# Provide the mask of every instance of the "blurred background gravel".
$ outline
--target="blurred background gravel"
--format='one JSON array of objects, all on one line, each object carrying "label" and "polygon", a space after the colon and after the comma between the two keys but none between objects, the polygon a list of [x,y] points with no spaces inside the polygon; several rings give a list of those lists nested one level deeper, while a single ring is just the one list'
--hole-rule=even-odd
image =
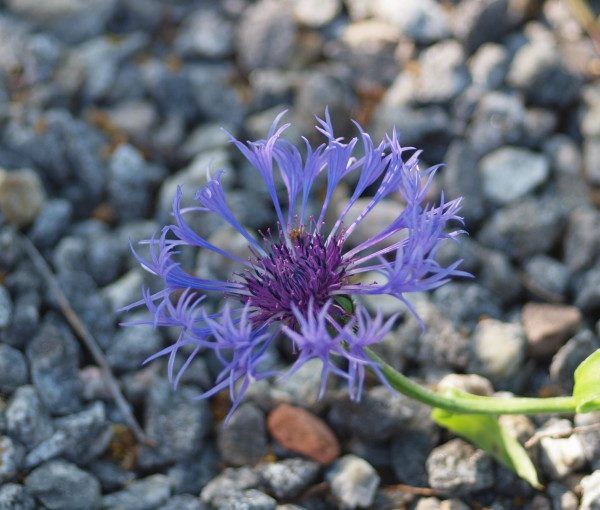
[{"label": "blurred background gravel", "polygon": [[[539,442],[531,451],[546,487],[536,492],[480,451],[434,426],[426,408],[372,385],[358,405],[333,385],[322,402],[315,399],[320,366],[308,363],[292,381],[257,383],[227,429],[221,426],[227,399],[192,400],[214,377],[213,359],[199,358],[175,394],[168,386],[162,361],[141,368],[142,361],[171,340],[148,328],[119,329],[116,309],[138,298],[142,283],[152,284],[130,255],[127,241],[147,238],[167,220],[176,185],[183,184],[188,198],[205,180],[206,168],[224,168],[231,206],[248,228],[260,228],[274,222],[267,195],[248,166],[230,147],[221,126],[245,140],[264,136],[276,113],[289,108],[290,137],[311,133],[315,118],[328,106],[340,134],[352,135],[351,117],[357,119],[377,138],[396,125],[404,144],[423,148],[427,164],[447,163],[435,184],[452,198],[463,195],[468,237],[439,253],[447,261],[460,256],[476,280],[451,283],[415,301],[429,329],[422,335],[415,321],[407,315],[382,348],[388,361],[425,384],[454,385],[482,395],[505,391],[531,395],[558,395],[571,391],[573,368],[599,345],[600,287],[600,55],[574,15],[580,1],[489,0],[256,0],[3,0],[0,10],[0,510],[69,509],[163,510],[372,508],[377,509],[591,509],[600,507],[600,437],[597,429]],[[19,243],[18,230],[26,234],[45,256],[73,307],[97,339],[146,433],[157,441],[156,448],[138,444],[108,392],[100,370],[64,320],[56,300]],[[538,431],[568,431],[573,426],[600,422],[600,414],[575,417],[506,417],[506,424],[524,441]],[[212,219],[201,217],[194,226],[204,235],[239,252],[245,244]],[[227,275],[230,270],[208,254],[183,254],[201,275]],[[400,204],[393,197],[373,211],[362,235],[395,216]],[[380,299],[366,304],[394,313],[400,305]],[[286,366],[291,353],[273,350],[272,365]]]}]

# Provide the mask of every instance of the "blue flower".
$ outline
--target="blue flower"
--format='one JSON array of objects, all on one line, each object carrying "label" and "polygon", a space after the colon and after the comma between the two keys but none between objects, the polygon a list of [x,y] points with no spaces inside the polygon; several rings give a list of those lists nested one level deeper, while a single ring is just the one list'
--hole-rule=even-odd
[{"label": "blue flower", "polygon": [[[360,399],[367,366],[387,383],[365,349],[381,341],[393,326],[395,316],[384,323],[381,312],[371,317],[364,308],[351,302],[360,295],[390,295],[399,299],[417,316],[406,297],[410,293],[435,289],[455,276],[469,276],[458,269],[459,260],[445,268],[436,261],[436,251],[442,241],[454,238],[463,231],[452,229],[452,224],[459,222],[460,199],[432,205],[425,201],[437,167],[421,169],[419,163],[420,152],[400,145],[395,130],[376,145],[357,123],[358,136],[347,141],[334,135],[328,112],[318,120],[317,128],[325,137],[325,142],[314,149],[304,138],[304,157],[298,148],[280,136],[289,125],[278,126],[283,113],[276,118],[266,139],[244,143],[232,137],[232,141],[261,177],[272,201],[277,221],[278,235],[254,235],[243,228],[228,205],[220,170],[196,193],[197,207],[181,208],[182,190],[178,188],[173,203],[174,224],[164,227],[159,237],[145,241],[151,254],[147,260],[134,253],[144,268],[164,282],[161,290],[153,294],[144,289],[142,299],[126,308],[145,305],[152,314],[151,325],[179,329],[178,341],[148,359],[168,356],[168,375],[174,386],[199,352],[212,351],[223,366],[212,389],[199,396],[204,398],[228,387],[234,410],[252,381],[274,375],[259,368],[272,342],[290,342],[297,357],[288,375],[310,359],[318,358],[323,365],[321,395],[329,374],[339,375],[347,382],[351,398]],[[211,243],[192,229],[185,219],[188,214],[217,214],[247,240],[248,256],[243,258]],[[178,261],[179,250],[185,246],[209,250],[240,265],[229,281],[203,279],[186,272]],[[382,200],[395,192],[405,204],[388,226],[360,243],[352,240],[353,233]],[[353,191],[329,229],[327,220],[337,186],[350,180],[355,183]],[[309,216],[309,200],[318,180],[325,180],[322,206]],[[210,295],[226,299],[223,309],[210,315],[206,313],[204,299]],[[175,355],[186,345],[186,362],[175,372]],[[277,176],[284,183],[287,199],[282,205],[276,187]],[[356,281],[365,272],[380,274],[371,284]],[[365,205],[358,215],[349,215],[366,195]]]}]

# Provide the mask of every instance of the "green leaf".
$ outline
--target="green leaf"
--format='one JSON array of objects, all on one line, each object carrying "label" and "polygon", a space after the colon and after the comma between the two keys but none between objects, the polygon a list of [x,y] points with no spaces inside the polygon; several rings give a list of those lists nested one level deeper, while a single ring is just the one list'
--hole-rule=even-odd
[{"label": "green leaf", "polygon": [[576,369],[574,375],[574,387],[573,396],[576,402],[576,412],[583,413],[594,411],[600,409],[600,349],[598,349],[584,360]]},{"label": "green leaf", "polygon": [[470,441],[482,449],[490,453],[502,464],[525,480],[536,489],[543,488],[538,479],[536,469],[524,448],[499,422],[497,417],[488,415],[464,414],[452,413],[435,407],[432,412],[432,417],[435,422],[456,434]]}]

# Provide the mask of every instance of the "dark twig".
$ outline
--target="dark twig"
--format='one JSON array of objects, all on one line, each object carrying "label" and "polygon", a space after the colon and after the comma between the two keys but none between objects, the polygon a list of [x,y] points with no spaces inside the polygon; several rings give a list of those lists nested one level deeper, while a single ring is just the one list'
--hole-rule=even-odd
[{"label": "dark twig", "polygon": [[49,265],[34,244],[25,236],[21,236],[22,243],[27,253],[34,265],[46,282],[50,290],[55,297],[64,316],[76,334],[87,348],[100,368],[110,391],[127,425],[132,431],[138,441],[149,446],[155,446],[155,441],[147,437],[133,414],[129,403],[122,393],[117,380],[114,376],[105,356],[94,337],[86,326],[80,319],[68,300],[61,288]]},{"label": "dark twig", "polygon": [[432,497],[441,496],[444,494],[439,491],[429,487],[419,487],[403,484],[396,484],[392,485],[384,486],[384,490],[393,490],[401,492],[408,494],[427,497]]}]

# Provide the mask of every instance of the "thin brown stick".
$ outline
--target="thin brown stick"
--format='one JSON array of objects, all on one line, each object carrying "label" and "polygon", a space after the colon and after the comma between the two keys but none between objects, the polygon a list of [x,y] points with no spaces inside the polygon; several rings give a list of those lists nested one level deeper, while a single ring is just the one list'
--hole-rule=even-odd
[{"label": "thin brown stick", "polygon": [[551,438],[555,439],[566,438],[576,433],[582,433],[595,430],[600,429],[600,422],[596,423],[574,427],[564,431],[565,432],[554,432],[550,431],[544,432],[537,432],[529,439],[524,444],[525,448],[531,448],[540,441],[545,438]]},{"label": "thin brown stick", "polygon": [[409,494],[414,495],[420,496],[431,497],[442,496],[443,494],[439,491],[429,487],[419,487],[403,484],[396,484],[392,485],[384,486],[384,490],[395,490]]},{"label": "thin brown stick", "polygon": [[56,299],[65,318],[73,330],[89,351],[102,372],[111,394],[127,425],[132,431],[138,441],[149,446],[156,446],[155,441],[147,437],[134,416],[130,405],[122,393],[117,380],[113,374],[105,356],[94,337],[87,327],[80,319],[62,290],[52,270],[42,255],[32,242],[26,236],[21,235],[21,241],[30,259],[43,278]]}]

